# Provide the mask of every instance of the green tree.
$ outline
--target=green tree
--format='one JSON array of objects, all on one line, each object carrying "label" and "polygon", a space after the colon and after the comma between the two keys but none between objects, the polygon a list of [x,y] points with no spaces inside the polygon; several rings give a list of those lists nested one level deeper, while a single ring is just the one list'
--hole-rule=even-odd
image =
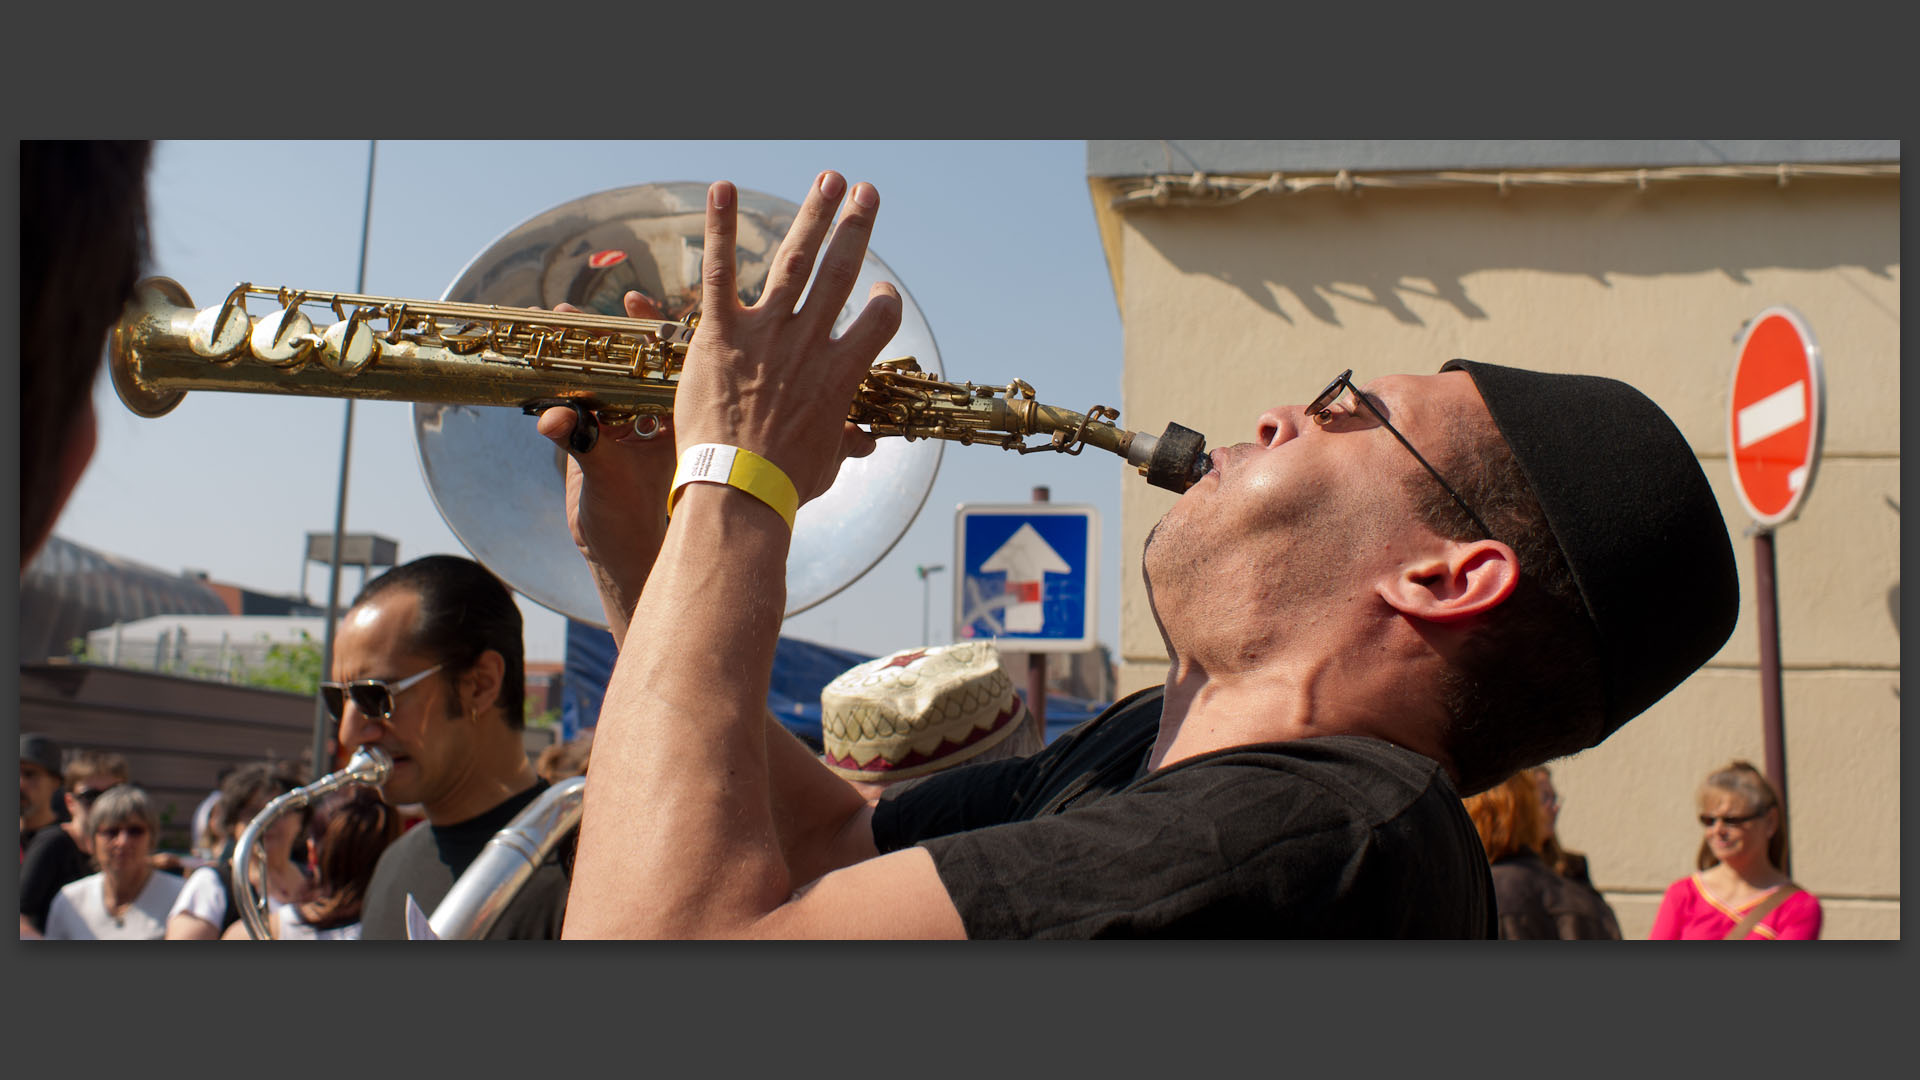
[{"label": "green tree", "polygon": [[262,663],[244,670],[240,681],[246,685],[293,692],[309,696],[316,695],[322,678],[322,647],[304,630],[298,643],[275,643],[270,646]]}]

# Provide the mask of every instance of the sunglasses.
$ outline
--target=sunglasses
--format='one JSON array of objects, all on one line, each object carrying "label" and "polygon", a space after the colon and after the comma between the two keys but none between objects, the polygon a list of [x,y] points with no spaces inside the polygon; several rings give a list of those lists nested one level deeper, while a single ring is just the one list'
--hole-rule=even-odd
[{"label": "sunglasses", "polygon": [[336,721],[343,719],[346,702],[349,698],[364,715],[384,721],[390,719],[393,713],[395,697],[441,669],[445,664],[437,664],[430,668],[395,682],[376,679],[355,680],[347,682],[321,682],[320,691],[329,715]]},{"label": "sunglasses", "polygon": [[103,827],[96,830],[96,836],[103,837],[110,840],[124,834],[133,839],[138,839],[148,835],[148,830],[146,826],[138,824],[129,824]]},{"label": "sunglasses", "polygon": [[81,806],[90,808],[100,796],[119,785],[110,785],[109,787],[94,789],[78,789],[72,792],[73,797]]},{"label": "sunglasses", "polygon": [[1743,815],[1718,815],[1700,814],[1698,820],[1702,826],[1710,828],[1721,822],[1731,826],[1740,826],[1753,821],[1765,815],[1771,807]]},{"label": "sunglasses", "polygon": [[1374,404],[1351,380],[1352,369],[1348,369],[1337,376],[1327,386],[1306,408],[1306,414],[1323,426],[1334,419],[1333,408],[1348,391],[1353,399],[1365,407],[1384,428],[1409,451],[1483,534],[1491,540],[1494,535],[1478,515],[1440,474],[1387,419]]}]

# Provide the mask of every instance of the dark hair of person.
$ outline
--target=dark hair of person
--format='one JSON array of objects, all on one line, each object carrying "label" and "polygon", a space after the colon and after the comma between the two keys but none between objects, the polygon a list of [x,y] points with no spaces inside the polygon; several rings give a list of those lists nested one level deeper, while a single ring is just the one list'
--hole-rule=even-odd
[{"label": "dark hair of person", "polygon": [[492,648],[505,660],[499,701],[508,726],[516,731],[524,728],[524,652],[522,616],[510,590],[493,574],[474,560],[448,555],[430,555],[396,567],[365,584],[350,606],[355,607],[397,587],[411,590],[418,597],[419,614],[410,645],[413,650],[433,657],[446,666],[439,675],[451,684]]},{"label": "dark hair of person", "polygon": [[315,854],[316,884],[321,897],[303,908],[303,918],[316,929],[328,929],[358,920],[366,892],[381,854],[402,832],[400,815],[372,789],[356,785],[322,800],[308,821],[308,840]]},{"label": "dark hair of person", "polygon": [[268,762],[254,762],[236,768],[222,781],[219,814],[228,839],[236,840],[264,804],[295,789],[299,784],[280,767]]},{"label": "dark hair of person", "polygon": [[1546,822],[1534,781],[1523,771],[1496,785],[1463,800],[1465,808],[1474,824],[1490,862],[1528,851],[1539,854],[1546,831]]},{"label": "dark hair of person", "polygon": [[[1779,808],[1779,823],[1768,843],[1768,859],[1775,870],[1785,870],[1788,842],[1786,813],[1773,786],[1759,769],[1745,760],[1736,760],[1710,774],[1703,782],[1697,794],[1702,813],[1707,812],[1707,798],[1711,794],[1732,795],[1745,805],[1745,813],[1762,813],[1769,809]],[[1696,857],[1697,869],[1706,870],[1721,862],[1712,852],[1709,842],[1703,838]]]},{"label": "dark hair of person", "polygon": [[[1521,580],[1506,601],[1482,619],[1442,678],[1443,700],[1450,721],[1445,743],[1463,796],[1485,790],[1522,769],[1585,749],[1597,741],[1604,723],[1598,640],[1568,565],[1510,448],[1489,419],[1477,423],[1455,423],[1448,432],[1454,451],[1436,465],[1499,540],[1515,550]],[[1406,480],[1422,520],[1439,535],[1459,541],[1482,539],[1483,534],[1425,470],[1410,470]]]},{"label": "dark hair of person", "polygon": [[153,148],[149,142],[25,141],[20,143],[20,234],[21,300],[20,359],[21,532],[23,549],[50,531],[58,497],[58,464],[74,414],[88,403],[108,331],[118,317],[149,259],[146,174]]}]

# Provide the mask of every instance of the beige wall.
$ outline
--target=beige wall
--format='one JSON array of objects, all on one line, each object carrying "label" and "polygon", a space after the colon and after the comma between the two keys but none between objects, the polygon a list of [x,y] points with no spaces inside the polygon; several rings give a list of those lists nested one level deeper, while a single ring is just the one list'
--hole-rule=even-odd
[{"label": "beige wall", "polygon": [[[1651,188],[1382,191],[1301,193],[1222,206],[1108,209],[1109,182],[1091,181],[1125,332],[1122,412],[1130,428],[1156,431],[1171,419],[1203,431],[1214,446],[1247,440],[1265,405],[1302,402],[1346,366],[1359,381],[1399,371],[1429,373],[1450,357],[1625,378],[1667,409],[1695,447],[1720,496],[1740,562],[1744,606],[1732,639],[1707,668],[1599,748],[1557,764],[1564,842],[1589,854],[1596,881],[1614,899],[1629,937],[1644,936],[1664,885],[1690,870],[1698,838],[1692,794],[1700,777],[1733,756],[1763,759],[1752,543],[1727,473],[1725,408],[1737,334],[1762,307],[1785,302],[1806,318],[1823,351],[1828,395],[1825,457],[1800,517],[1776,533],[1795,878],[1826,900],[1829,937],[1898,937],[1899,884],[1899,200],[1897,179],[1768,182],[1719,180]],[[1120,693],[1163,679],[1166,657],[1140,582],[1139,554],[1148,530],[1175,497],[1142,484],[1124,488]]]}]

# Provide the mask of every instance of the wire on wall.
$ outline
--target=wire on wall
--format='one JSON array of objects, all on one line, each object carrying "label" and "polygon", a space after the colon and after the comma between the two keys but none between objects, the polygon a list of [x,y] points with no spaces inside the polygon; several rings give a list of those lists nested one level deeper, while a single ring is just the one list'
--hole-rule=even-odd
[{"label": "wire on wall", "polygon": [[1691,166],[1581,171],[1446,171],[1368,175],[1341,170],[1329,175],[1289,176],[1277,171],[1263,178],[1208,174],[1198,170],[1188,175],[1162,174],[1122,181],[1123,189],[1109,204],[1119,210],[1147,206],[1232,206],[1255,198],[1328,190],[1355,196],[1368,189],[1401,190],[1464,187],[1490,188],[1503,196],[1518,187],[1568,187],[1631,186],[1643,191],[1657,183],[1740,180],[1768,180],[1783,188],[1796,178],[1898,178],[1899,163],[1841,164],[1782,164],[1774,165]]}]

